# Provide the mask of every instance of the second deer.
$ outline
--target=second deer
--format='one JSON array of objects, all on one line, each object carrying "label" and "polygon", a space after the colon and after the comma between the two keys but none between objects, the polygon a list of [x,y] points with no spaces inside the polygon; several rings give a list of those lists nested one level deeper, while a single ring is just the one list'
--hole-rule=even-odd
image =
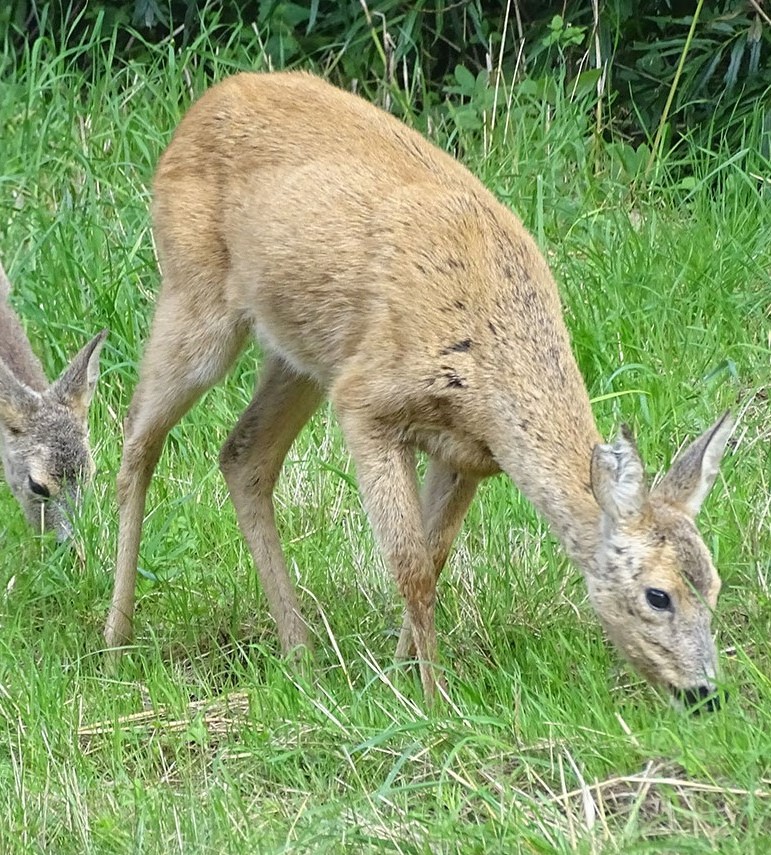
[{"label": "second deer", "polygon": [[61,542],[72,534],[72,516],[80,502],[82,486],[91,478],[94,468],[88,438],[87,413],[99,375],[99,356],[107,331],[101,331],[82,349],[54,383],[50,384],[8,299],[11,287],[4,270],[0,265],[0,452],[7,483],[33,528],[53,531]]},{"label": "second deer", "polygon": [[[504,471],[544,516],[586,578],[591,601],[612,640],[641,673],[687,702],[714,707],[717,658],[709,623],[721,583],[693,521],[714,480],[732,425],[725,415],[682,452],[662,482],[649,493],[635,444],[628,434],[604,445],[570,345],[556,285],[536,244],[518,219],[461,165],[389,114],[306,73],[240,74],[213,87],[191,108],[159,163],[154,185],[154,232],[164,281],[128,417],[118,487],[120,521],[115,588],[105,633],[109,647],[121,646],[131,639],[138,551],[148,485],[168,432],[196,400],[229,370],[253,332],[266,354],[258,389],[222,449],[220,463],[285,651],[309,644],[309,633],[287,571],[274,520],[272,493],[286,454],[299,431],[326,395],[331,398],[356,467],[360,491],[379,545],[407,606],[397,656],[418,659],[425,693],[430,700],[436,681],[435,585],[480,479]],[[416,479],[415,450],[426,452],[430,461],[422,491]]]}]

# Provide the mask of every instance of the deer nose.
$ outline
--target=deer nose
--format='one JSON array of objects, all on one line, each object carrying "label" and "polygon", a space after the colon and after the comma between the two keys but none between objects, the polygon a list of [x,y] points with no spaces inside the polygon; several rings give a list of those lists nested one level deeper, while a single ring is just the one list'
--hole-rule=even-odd
[{"label": "deer nose", "polygon": [[683,704],[695,714],[699,714],[702,712],[710,712],[719,710],[723,701],[728,701],[728,693],[724,692],[720,695],[712,686],[700,686],[691,689],[679,690],[678,695]]}]

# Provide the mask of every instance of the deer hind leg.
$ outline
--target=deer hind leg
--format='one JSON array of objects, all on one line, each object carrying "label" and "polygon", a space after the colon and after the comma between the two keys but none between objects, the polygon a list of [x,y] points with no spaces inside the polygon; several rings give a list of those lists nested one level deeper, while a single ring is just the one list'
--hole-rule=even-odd
[{"label": "deer hind leg", "polygon": [[401,442],[394,432],[366,414],[356,401],[356,389],[346,390],[346,399],[351,401],[350,407],[338,394],[333,397],[347,445],[355,464],[360,493],[379,547],[405,601],[414,639],[424,693],[428,703],[432,702],[436,687],[437,640],[434,621],[436,578],[428,550],[421,514],[413,450]]},{"label": "deer hind leg", "polygon": [[220,466],[227,483],[240,525],[255,562],[271,613],[276,623],[282,649],[286,653],[309,645],[307,629],[285,563],[276,525],[272,495],[284,459],[296,436],[323,399],[322,389],[309,378],[298,375],[277,356],[269,356],[262,370],[259,385],[247,410],[243,413],[222,449],[220,456]]},{"label": "deer hind leg", "polygon": [[[437,582],[450,551],[479,483],[479,478],[461,473],[436,458],[430,459],[421,493],[422,517],[434,574]],[[396,658],[400,660],[413,659],[417,654],[409,614],[406,610],[396,652]]]},{"label": "deer hind leg", "polygon": [[147,490],[168,433],[200,396],[223,376],[243,346],[248,330],[232,317],[210,311],[203,321],[201,306],[190,305],[185,299],[186,292],[176,292],[168,286],[160,295],[149,340],[146,346],[137,386],[133,395],[126,421],[122,460],[117,482],[119,513],[119,528],[116,573],[112,601],[105,627],[105,640],[109,648],[119,647],[131,640],[138,556]]}]

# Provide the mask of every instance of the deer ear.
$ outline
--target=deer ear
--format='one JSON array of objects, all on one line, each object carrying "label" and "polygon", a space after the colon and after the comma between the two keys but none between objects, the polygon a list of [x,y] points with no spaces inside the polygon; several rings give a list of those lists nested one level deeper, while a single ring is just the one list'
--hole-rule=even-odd
[{"label": "deer ear", "polygon": [[39,399],[38,394],[16,378],[4,361],[0,358],[0,424],[12,432],[18,433],[26,430],[36,410]]},{"label": "deer ear", "polygon": [[79,352],[51,387],[53,392],[63,404],[73,411],[80,418],[85,420],[90,403],[92,399],[99,375],[99,360],[102,347],[109,330],[104,329],[85,346]]},{"label": "deer ear", "polygon": [[0,264],[0,300],[6,300],[11,290],[11,285],[9,280],[1,263]]},{"label": "deer ear", "polygon": [[631,518],[640,514],[647,498],[643,466],[631,433],[627,427],[623,425],[621,434],[611,445],[600,444],[594,448],[591,461],[591,485],[594,496],[603,513],[615,523],[626,518]]},{"label": "deer ear", "polygon": [[656,497],[681,508],[693,518],[695,518],[715,481],[727,441],[734,426],[734,419],[727,410],[706,432],[680,452],[666,475],[653,491]]}]

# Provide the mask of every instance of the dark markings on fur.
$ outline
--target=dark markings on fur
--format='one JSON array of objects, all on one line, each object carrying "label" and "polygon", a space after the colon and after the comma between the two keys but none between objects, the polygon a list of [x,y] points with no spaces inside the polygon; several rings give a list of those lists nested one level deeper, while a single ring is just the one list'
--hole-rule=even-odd
[{"label": "dark markings on fur", "polygon": [[635,561],[631,557],[627,557],[625,562],[626,570],[630,575],[632,579],[636,581],[642,573],[642,568],[635,565]]},{"label": "dark markings on fur", "polygon": [[453,352],[457,353],[469,351],[472,346],[472,341],[468,338],[448,346],[441,351],[441,355],[447,355]]},{"label": "dark markings on fur", "polygon": [[452,366],[446,366],[440,366],[443,373],[443,377],[446,381],[446,388],[465,388],[466,382],[464,378],[460,376]]},{"label": "dark markings on fur", "polygon": [[455,300],[454,303],[455,308],[459,310],[464,311],[466,310],[466,304],[459,300]]},{"label": "dark markings on fur", "polygon": [[497,331],[496,327],[493,323],[492,321],[488,321],[488,326],[493,336],[497,336]]},{"label": "dark markings on fur", "polygon": [[672,656],[674,652],[672,649],[658,642],[648,638],[647,640],[647,644],[660,650],[664,652],[668,656]]},{"label": "dark markings on fur", "polygon": [[520,293],[520,301],[528,308],[532,310],[536,309],[538,302],[538,293],[532,288],[523,288]]},{"label": "dark markings on fur", "polygon": [[[626,562],[625,570],[629,574],[632,581],[637,581],[642,574],[643,570],[639,567],[635,567],[632,562]],[[615,561],[608,561],[606,565],[607,573],[608,576],[618,576],[621,572],[621,565]]]}]

